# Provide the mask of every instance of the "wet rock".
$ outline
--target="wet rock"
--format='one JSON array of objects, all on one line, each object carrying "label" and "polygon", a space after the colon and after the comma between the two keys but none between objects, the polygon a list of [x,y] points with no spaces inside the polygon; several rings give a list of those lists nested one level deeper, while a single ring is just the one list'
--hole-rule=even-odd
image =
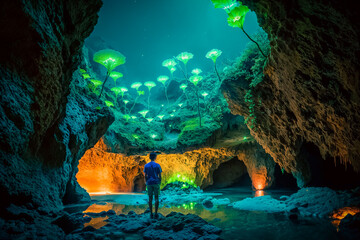
[{"label": "wet rock", "polygon": [[71,215],[65,212],[64,213],[61,217],[60,217],[53,221],[52,223],[58,226],[67,234],[68,234],[74,231],[74,230],[82,228],[84,222],[82,218],[79,216],[75,215]]},{"label": "wet rock", "polygon": [[349,214],[344,218],[341,221],[339,225],[339,232],[343,239],[359,239],[360,237],[360,213],[358,213],[354,215]]},{"label": "wet rock", "polygon": [[212,208],[214,206],[213,202],[209,199],[205,199],[202,203],[202,205],[206,207],[207,208]]},{"label": "wet rock", "polygon": [[93,232],[97,230],[93,227],[89,225],[89,226],[86,227],[81,230],[84,232]]}]

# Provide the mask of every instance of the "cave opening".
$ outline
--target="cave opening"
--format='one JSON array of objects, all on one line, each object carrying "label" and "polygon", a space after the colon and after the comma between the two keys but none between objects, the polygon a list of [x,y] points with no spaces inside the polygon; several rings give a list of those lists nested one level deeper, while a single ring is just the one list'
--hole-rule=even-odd
[{"label": "cave opening", "polygon": [[252,183],[247,171],[245,164],[236,157],[234,157],[228,161],[220,164],[218,168],[213,172],[213,184],[207,188],[207,190],[231,187],[247,187],[251,188]]},{"label": "cave opening", "polygon": [[349,189],[354,188],[360,185],[360,173],[356,172],[353,168],[351,164],[341,163],[339,158],[329,157],[329,156],[324,159],[321,155],[318,147],[314,144],[310,142],[305,142],[301,148],[301,154],[306,160],[309,165],[310,172],[311,176],[311,181],[307,184],[310,186],[329,187],[333,189]]}]

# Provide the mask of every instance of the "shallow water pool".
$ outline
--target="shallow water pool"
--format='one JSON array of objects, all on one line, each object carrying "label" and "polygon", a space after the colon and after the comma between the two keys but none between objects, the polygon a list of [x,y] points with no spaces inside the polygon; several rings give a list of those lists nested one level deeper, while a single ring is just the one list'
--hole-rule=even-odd
[{"label": "shallow water pool", "polygon": [[[337,235],[336,228],[331,224],[330,220],[325,219],[305,218],[295,221],[290,220],[287,216],[281,213],[270,213],[255,211],[244,211],[225,206],[219,206],[209,209],[205,207],[199,202],[185,202],[181,203],[169,205],[162,202],[159,213],[166,215],[173,211],[185,214],[189,213],[198,215],[207,221],[223,229],[221,236],[224,239],[282,239],[286,240],[293,239],[339,239]],[[113,194],[111,195],[94,195],[90,197],[96,202],[83,212],[97,212],[113,210],[118,214],[122,213],[126,214],[130,211],[134,211],[138,214],[142,213],[148,208],[148,204],[133,205],[147,198],[145,194]],[[252,197],[264,195],[270,195],[274,198],[280,198],[280,196],[292,194],[295,191],[282,190],[278,190],[255,192],[245,188],[229,188],[210,192],[208,193],[223,193],[215,198],[229,198],[231,202],[241,200],[248,197]],[[91,222],[85,224],[85,226],[91,225],[97,229],[105,225],[107,217],[92,218]],[[134,239],[141,236],[133,235],[129,238]]]}]

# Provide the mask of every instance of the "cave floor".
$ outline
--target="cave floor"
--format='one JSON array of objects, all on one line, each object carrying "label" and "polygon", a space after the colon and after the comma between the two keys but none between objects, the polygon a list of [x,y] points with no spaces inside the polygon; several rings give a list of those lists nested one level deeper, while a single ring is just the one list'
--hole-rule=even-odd
[{"label": "cave floor", "polygon": [[[159,213],[165,216],[172,212],[180,212],[184,214],[196,214],[208,222],[224,230],[220,236],[224,239],[282,239],[286,240],[291,239],[339,239],[337,233],[336,227],[332,225],[330,220],[314,218],[303,218],[299,220],[290,220],[284,213],[272,213],[257,211],[247,211],[239,210],[223,205],[215,206],[211,208],[206,208],[201,202],[185,202],[173,204],[160,203]],[[84,211],[98,213],[104,211],[113,210],[118,214],[127,214],[130,210],[140,215],[148,208],[148,204],[143,204],[147,197],[145,194],[129,194],[123,193],[121,194],[102,195],[100,194],[91,196],[94,203]],[[266,195],[270,195],[278,200],[281,196],[293,194],[295,191],[285,189],[260,191],[254,192],[249,188],[236,188],[226,188],[204,192],[215,198],[229,198],[231,202],[241,200],[250,197],[254,197]],[[108,224],[105,220],[109,217],[98,217],[92,219],[89,223],[85,223],[84,227],[90,225],[97,229]],[[133,234],[127,235],[127,239],[142,239],[140,235]],[[68,209],[69,212],[79,211],[80,208],[73,207]]]}]

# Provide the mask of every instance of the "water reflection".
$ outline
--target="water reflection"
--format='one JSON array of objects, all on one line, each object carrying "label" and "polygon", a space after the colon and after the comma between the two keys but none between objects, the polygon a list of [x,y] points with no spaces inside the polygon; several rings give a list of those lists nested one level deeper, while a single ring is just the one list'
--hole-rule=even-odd
[{"label": "water reflection", "polygon": [[264,192],[266,191],[260,190],[256,190],[254,194],[254,197],[258,197],[266,195],[268,195]]}]

